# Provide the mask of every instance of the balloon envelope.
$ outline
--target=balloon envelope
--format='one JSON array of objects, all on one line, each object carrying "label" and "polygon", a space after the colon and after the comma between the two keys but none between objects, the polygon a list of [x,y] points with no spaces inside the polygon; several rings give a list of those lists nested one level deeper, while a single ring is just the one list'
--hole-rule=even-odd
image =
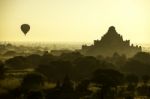
[{"label": "balloon envelope", "polygon": [[22,32],[26,35],[30,29],[30,26],[27,24],[22,24],[21,27]]}]

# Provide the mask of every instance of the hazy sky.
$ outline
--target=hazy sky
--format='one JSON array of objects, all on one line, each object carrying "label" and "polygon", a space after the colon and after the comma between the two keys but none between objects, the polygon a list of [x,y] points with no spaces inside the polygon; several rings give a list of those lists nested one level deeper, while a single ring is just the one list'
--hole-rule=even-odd
[{"label": "hazy sky", "polygon": [[[107,32],[108,27],[112,25],[116,27],[117,32],[123,35],[124,39],[130,39],[134,43],[150,43],[150,0],[0,0],[0,40],[3,41],[42,41],[59,42],[63,41],[64,42],[91,42],[95,39],[100,39],[103,34]],[[20,29],[20,24],[27,23],[31,25],[31,29],[27,36],[24,36]]]}]

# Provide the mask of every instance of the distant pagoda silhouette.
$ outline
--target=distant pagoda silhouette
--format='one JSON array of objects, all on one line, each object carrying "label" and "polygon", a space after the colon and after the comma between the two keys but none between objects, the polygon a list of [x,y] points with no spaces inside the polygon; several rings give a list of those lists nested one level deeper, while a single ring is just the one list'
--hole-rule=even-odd
[{"label": "distant pagoda silhouette", "polygon": [[112,27],[109,27],[108,32],[104,35],[102,36],[101,40],[94,40],[94,44],[89,46],[85,45],[83,45],[81,50],[80,51],[81,53],[85,55],[96,56],[101,55],[105,57],[110,56],[111,56],[115,53],[117,53],[121,55],[126,55],[127,57],[131,57],[137,53],[137,52],[141,52],[142,50],[141,46],[136,46],[138,45],[134,46],[132,43],[130,46],[130,40],[126,40],[124,41],[121,35],[117,33],[114,26],[110,26]]}]

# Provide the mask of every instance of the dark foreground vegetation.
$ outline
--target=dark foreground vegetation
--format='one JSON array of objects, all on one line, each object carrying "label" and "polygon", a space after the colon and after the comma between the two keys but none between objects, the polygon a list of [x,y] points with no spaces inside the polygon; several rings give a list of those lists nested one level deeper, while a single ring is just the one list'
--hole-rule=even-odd
[{"label": "dark foreground vegetation", "polygon": [[3,62],[0,62],[0,99],[136,99],[134,98],[143,99],[148,99],[150,96],[150,88],[149,84],[150,76],[150,54],[143,52],[137,53],[133,58],[128,58],[124,55],[120,55],[116,53],[111,57],[105,57],[99,56],[95,57],[89,56],[84,56],[77,52],[65,53],[59,56],[54,56],[46,52],[42,55],[33,54],[28,56],[18,56],[9,59]]}]

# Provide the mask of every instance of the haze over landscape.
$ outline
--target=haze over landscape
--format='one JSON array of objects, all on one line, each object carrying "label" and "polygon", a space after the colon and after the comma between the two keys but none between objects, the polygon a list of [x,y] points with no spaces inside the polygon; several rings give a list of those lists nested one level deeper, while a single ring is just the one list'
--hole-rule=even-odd
[{"label": "haze over landscape", "polygon": [[0,75],[0,99],[150,99],[150,27],[150,15],[149,11],[150,7],[150,0],[0,0]]}]

